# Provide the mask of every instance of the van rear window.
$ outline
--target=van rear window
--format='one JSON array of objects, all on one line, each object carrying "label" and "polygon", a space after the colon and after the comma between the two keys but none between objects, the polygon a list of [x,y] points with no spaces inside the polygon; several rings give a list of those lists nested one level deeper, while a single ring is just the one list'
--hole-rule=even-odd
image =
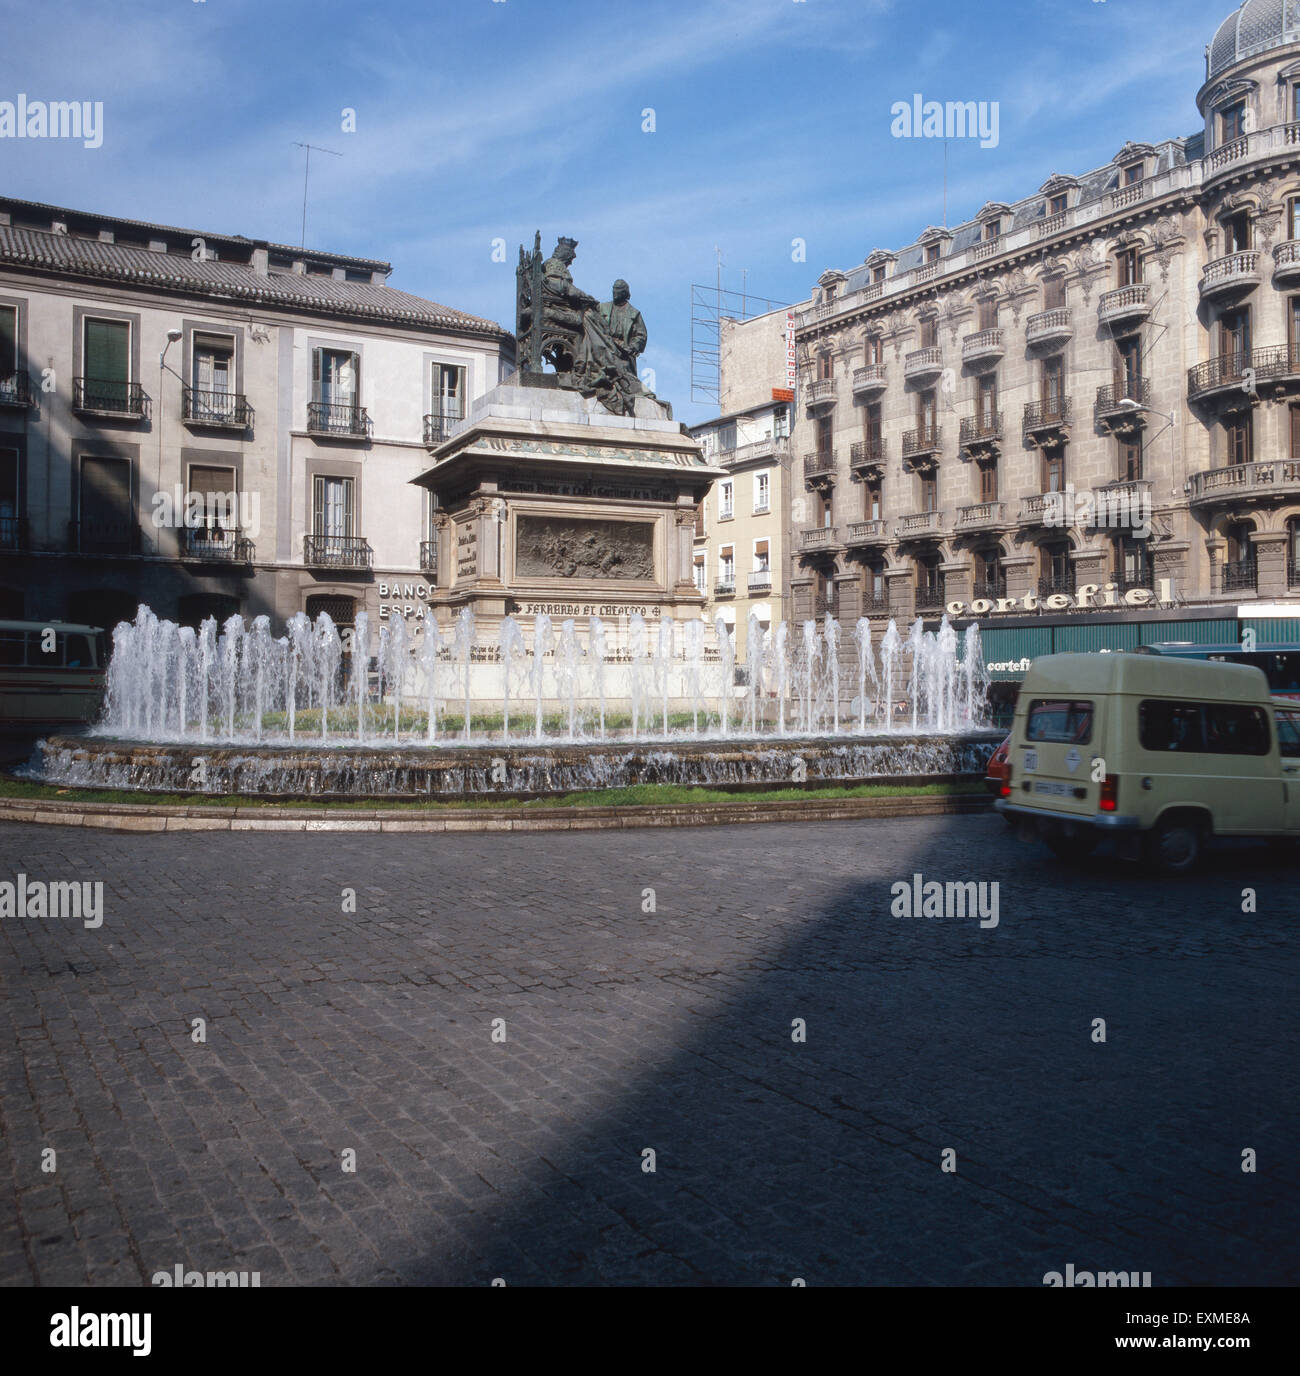
[{"label": "van rear window", "polygon": [[1267,718],[1262,708],[1244,705],[1144,699],[1139,706],[1139,740],[1143,749],[1150,751],[1258,756],[1270,753],[1271,741]]},{"label": "van rear window", "polygon": [[1094,706],[1090,700],[1043,700],[1032,700],[1027,711],[1026,738],[1031,742],[1085,744],[1091,740]]}]

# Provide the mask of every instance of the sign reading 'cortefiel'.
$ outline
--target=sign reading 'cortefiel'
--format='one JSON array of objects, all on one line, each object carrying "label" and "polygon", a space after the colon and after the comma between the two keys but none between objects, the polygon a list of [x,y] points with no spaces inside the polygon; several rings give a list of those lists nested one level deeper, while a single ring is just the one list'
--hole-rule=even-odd
[{"label": "sign reading 'cortefiel'", "polygon": [[947,603],[945,609],[950,616],[1005,614],[1023,611],[1054,611],[1173,605],[1172,579],[1159,579],[1156,589],[1138,587],[1121,591],[1119,583],[1081,584],[1073,594],[1057,593],[1042,595],[1031,591],[1020,597],[978,598],[968,602],[958,600]]}]

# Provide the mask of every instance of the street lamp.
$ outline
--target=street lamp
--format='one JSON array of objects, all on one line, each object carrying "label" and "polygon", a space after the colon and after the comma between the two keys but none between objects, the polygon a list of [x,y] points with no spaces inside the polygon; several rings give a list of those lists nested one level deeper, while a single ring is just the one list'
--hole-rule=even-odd
[{"label": "street lamp", "polygon": [[1163,412],[1125,396],[1116,403],[1119,409],[1130,412],[1141,411],[1157,415],[1167,420],[1170,426],[1176,427],[1176,415]]}]

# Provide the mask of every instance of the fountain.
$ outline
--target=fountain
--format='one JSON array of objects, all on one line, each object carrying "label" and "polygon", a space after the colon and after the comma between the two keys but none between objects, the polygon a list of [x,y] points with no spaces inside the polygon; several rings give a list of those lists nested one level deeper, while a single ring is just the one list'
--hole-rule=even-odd
[{"label": "fountain", "polygon": [[[748,620],[744,700],[735,689],[734,639],[725,622],[661,619],[652,641],[640,613],[615,623],[590,613],[584,627],[565,617],[556,636],[547,615],[537,615],[531,634],[511,615],[500,621],[493,646],[479,646],[475,615],[466,607],[443,629],[429,608],[414,627],[397,615],[379,629],[377,697],[371,702],[368,627],[363,613],[342,635],[327,614],[290,616],[282,638],[272,637],[270,618],[207,620],[196,630],[160,621],[143,606],[134,621],[115,628],[103,719],[86,738],[43,741],[31,776],[64,783],[185,792],[195,751],[207,753],[212,791],[298,796],[449,796],[497,792],[517,796],[630,782],[680,782],[745,787],[790,779],[791,750],[805,760],[809,781],[963,775],[979,770],[999,737],[984,725],[988,679],[976,625],[959,635],[945,617],[934,634],[918,619],[904,644],[892,620],[880,641],[878,663],[865,617],[855,626],[857,710],[845,713],[840,681],[840,627],[833,618],[802,623],[792,665],[788,624],[766,630],[754,615]],[[531,743],[512,742],[512,705],[525,678],[531,687],[534,720]],[[912,730],[895,728],[892,706],[906,653]],[[457,745],[436,724],[448,711],[461,715]],[[505,747],[507,784],[483,764]]]}]

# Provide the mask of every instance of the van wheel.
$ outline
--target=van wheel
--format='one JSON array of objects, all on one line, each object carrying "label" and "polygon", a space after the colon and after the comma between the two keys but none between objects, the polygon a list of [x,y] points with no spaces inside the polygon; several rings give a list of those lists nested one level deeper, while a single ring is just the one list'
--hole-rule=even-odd
[{"label": "van wheel", "polygon": [[1098,843],[1098,837],[1086,835],[1068,835],[1059,832],[1046,836],[1045,842],[1056,858],[1068,862],[1082,861],[1092,854]]},{"label": "van wheel", "polygon": [[1173,818],[1160,822],[1148,835],[1146,848],[1147,858],[1161,872],[1169,874],[1184,874],[1194,869],[1199,860],[1202,848],[1202,837],[1200,828],[1196,822],[1185,818]]}]

